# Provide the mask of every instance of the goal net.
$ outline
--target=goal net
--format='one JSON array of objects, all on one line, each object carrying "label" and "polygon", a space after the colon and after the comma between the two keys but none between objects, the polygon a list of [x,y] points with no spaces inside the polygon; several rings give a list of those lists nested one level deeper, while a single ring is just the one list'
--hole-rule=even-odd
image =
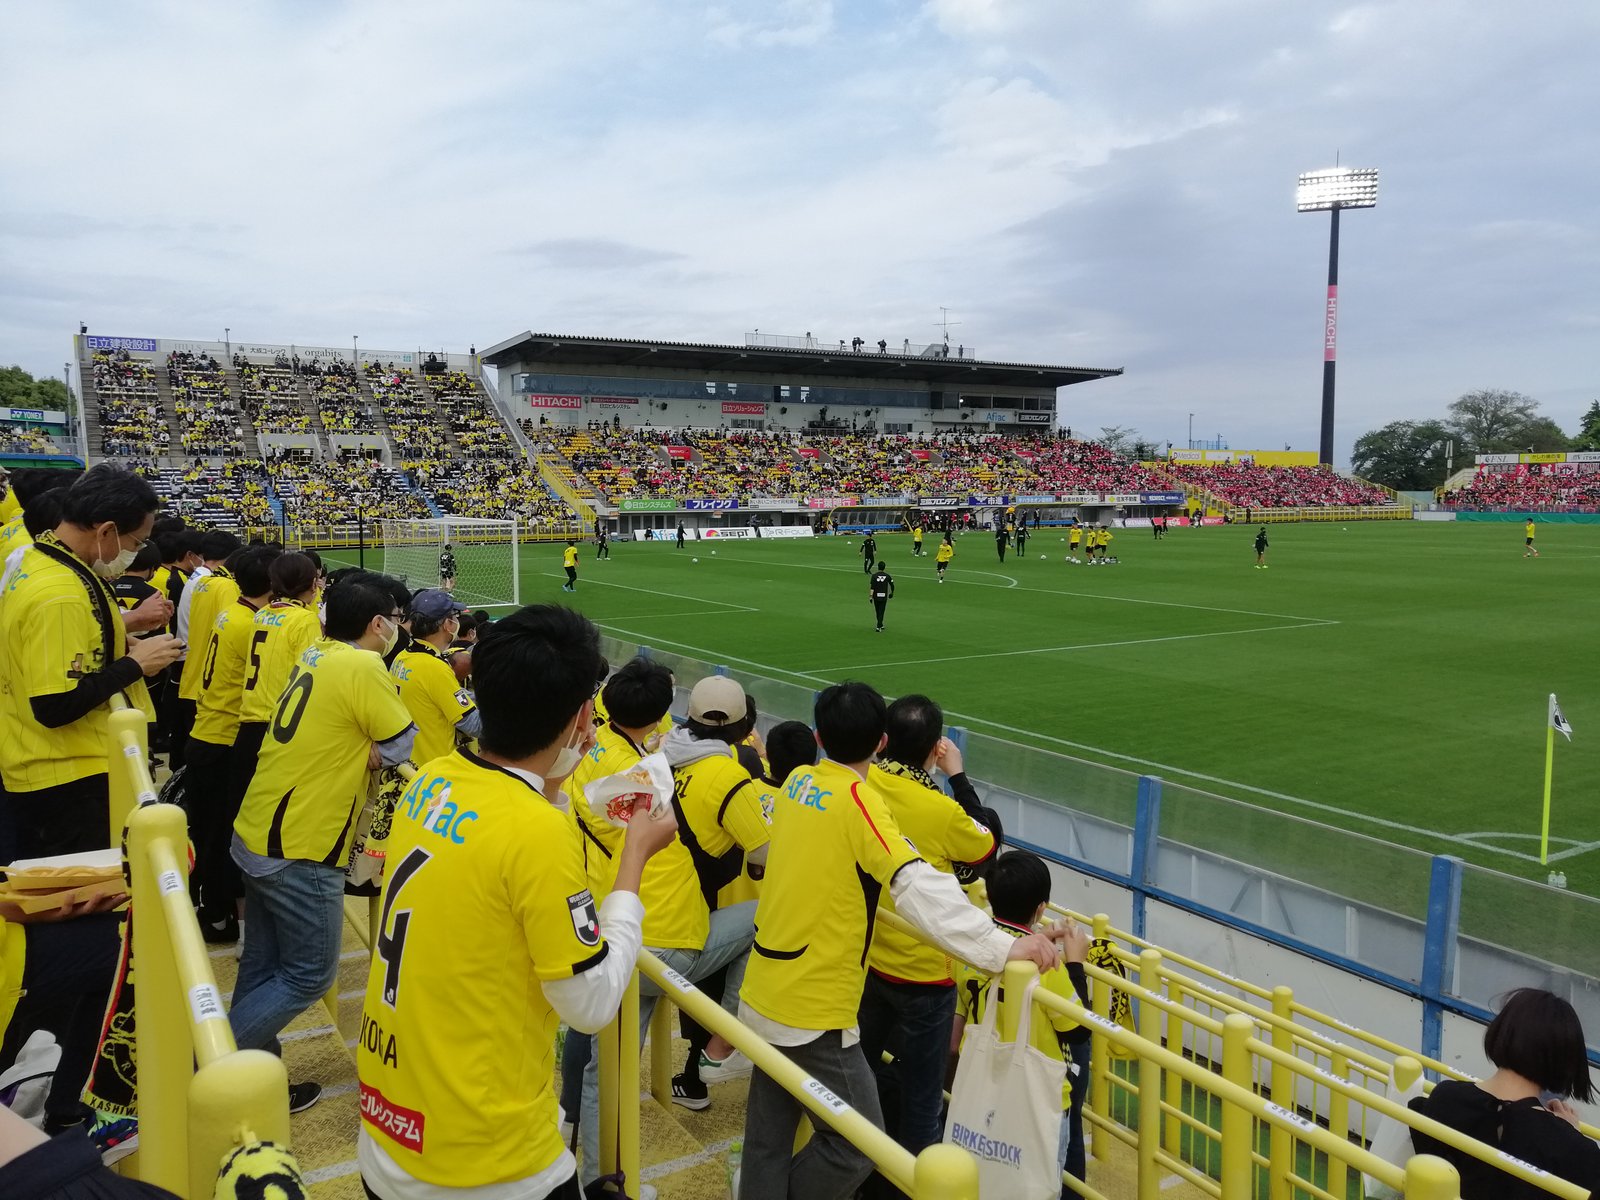
[{"label": "goal net", "polygon": [[[473,607],[515,606],[520,603],[520,581],[518,567],[518,523],[514,520],[445,517],[430,519],[384,519],[380,525],[383,572],[400,578],[412,592],[427,588],[448,587],[458,600]],[[454,564],[453,580],[445,574]]]}]

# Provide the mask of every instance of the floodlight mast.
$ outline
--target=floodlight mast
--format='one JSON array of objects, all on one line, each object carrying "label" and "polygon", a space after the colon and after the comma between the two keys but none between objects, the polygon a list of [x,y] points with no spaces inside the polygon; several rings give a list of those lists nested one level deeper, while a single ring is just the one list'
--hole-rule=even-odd
[{"label": "floodlight mast", "polygon": [[1377,168],[1333,168],[1300,175],[1296,194],[1297,212],[1329,211],[1331,215],[1329,260],[1324,333],[1324,363],[1319,462],[1332,467],[1333,461],[1337,327],[1339,221],[1341,208],[1374,208],[1377,201],[1378,173]]}]

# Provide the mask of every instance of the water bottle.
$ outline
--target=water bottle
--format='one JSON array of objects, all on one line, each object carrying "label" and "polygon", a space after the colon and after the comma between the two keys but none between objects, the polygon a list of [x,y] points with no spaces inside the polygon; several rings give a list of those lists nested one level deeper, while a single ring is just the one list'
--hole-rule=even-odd
[{"label": "water bottle", "polygon": [[726,1164],[728,1175],[730,1194],[733,1200],[739,1200],[739,1186],[743,1144],[741,1139],[736,1139],[730,1144],[726,1157]]}]

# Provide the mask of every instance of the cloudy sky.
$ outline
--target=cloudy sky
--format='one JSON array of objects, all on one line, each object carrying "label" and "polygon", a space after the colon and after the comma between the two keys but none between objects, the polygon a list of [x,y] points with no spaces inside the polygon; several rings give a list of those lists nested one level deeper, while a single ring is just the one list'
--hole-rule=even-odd
[{"label": "cloudy sky", "polygon": [[1600,390],[1600,132],[1600,6],[1585,0],[1387,0],[1344,7],[1293,0],[792,0],[600,0],[164,3],[10,5],[0,60],[0,361],[58,374],[79,319],[105,335],[236,338],[401,348],[483,346],[524,329],[738,343],[747,331],[934,341],[942,304],[951,310],[951,335],[985,357],[1126,368],[1125,378],[1063,391],[1065,419],[1077,429],[1122,423],[1158,440],[1221,435],[1237,448],[1316,447],[1327,218],[1293,212],[1296,172],[1342,162],[1382,168],[1380,208],[1344,218],[1339,445],[1392,418],[1433,416],[1461,391],[1490,385],[1527,391],[1568,429]]}]

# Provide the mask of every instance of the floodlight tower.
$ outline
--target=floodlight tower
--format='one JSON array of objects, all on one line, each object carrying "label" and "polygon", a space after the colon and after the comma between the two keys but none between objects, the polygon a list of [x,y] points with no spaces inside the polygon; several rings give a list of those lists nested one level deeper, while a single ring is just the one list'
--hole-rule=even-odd
[{"label": "floodlight tower", "polygon": [[1329,211],[1331,215],[1330,247],[1325,315],[1324,361],[1319,462],[1332,467],[1333,458],[1337,317],[1338,264],[1340,210],[1347,208],[1373,208],[1377,204],[1378,172],[1376,168],[1336,168],[1300,174],[1296,194],[1297,212]]}]

